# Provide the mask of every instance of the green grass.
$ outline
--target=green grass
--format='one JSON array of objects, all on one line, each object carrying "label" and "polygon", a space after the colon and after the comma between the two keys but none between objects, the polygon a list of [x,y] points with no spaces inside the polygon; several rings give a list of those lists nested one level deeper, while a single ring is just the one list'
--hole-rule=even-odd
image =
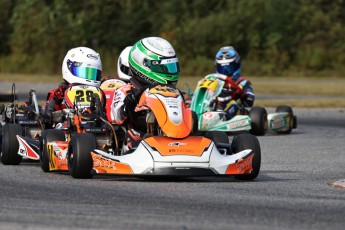
[{"label": "green grass", "polygon": [[[296,107],[333,107],[331,108],[340,107],[345,107],[345,78],[322,78],[278,77],[247,77],[247,79],[251,81],[256,94],[281,95],[288,95],[301,96],[300,98],[292,99],[274,99],[270,100],[264,99],[255,99],[255,106],[273,107],[284,104]],[[186,84],[188,84],[191,90],[194,91],[197,83],[201,78],[195,77],[180,77],[178,87],[182,90],[187,90]]]},{"label": "green grass", "polygon": [[[345,78],[322,78],[310,77],[306,78],[296,77],[251,77],[249,76],[246,78],[252,82],[255,93],[259,95],[265,94],[278,95],[300,95],[300,98],[292,99],[274,99],[270,100],[264,99],[255,99],[255,105],[269,107],[284,104],[296,107],[345,107]],[[58,84],[62,79],[62,77],[57,75],[44,75],[22,74],[8,74],[0,73],[0,81],[20,82],[49,82]],[[189,77],[181,76],[179,81],[178,86],[183,91],[187,90],[186,83],[193,92],[198,82],[203,77]],[[303,96],[309,96],[304,98]]]}]

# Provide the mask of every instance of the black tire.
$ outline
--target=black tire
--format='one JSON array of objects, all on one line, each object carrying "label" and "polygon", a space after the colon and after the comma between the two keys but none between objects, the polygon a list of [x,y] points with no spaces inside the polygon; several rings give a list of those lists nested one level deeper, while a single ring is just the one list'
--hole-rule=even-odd
[{"label": "black tire", "polygon": [[70,175],[74,178],[91,178],[92,176],[91,171],[93,167],[93,161],[91,155],[91,151],[96,148],[96,143],[93,134],[89,133],[78,133],[73,135],[70,143],[68,157],[68,166]]},{"label": "black tire", "polygon": [[256,136],[255,136],[251,134],[239,134],[234,136],[231,146],[232,150],[233,153],[237,153],[243,150],[247,149],[251,149],[253,150],[255,155],[254,156],[252,164],[253,170],[250,174],[240,175],[236,175],[235,178],[243,180],[251,180],[255,179],[258,175],[260,170],[261,164],[261,150],[259,142]]},{"label": "black tire", "polygon": [[45,172],[50,172],[50,166],[49,168],[50,160],[50,153],[48,148],[47,150],[47,143],[53,141],[65,141],[65,136],[63,131],[62,130],[52,129],[48,129],[43,131],[40,140],[40,163],[41,169]]},{"label": "black tire", "polygon": [[295,121],[292,108],[289,106],[283,105],[276,107],[276,112],[286,112],[288,113],[290,117],[290,121],[289,128],[287,131],[280,131],[276,133],[288,134],[291,133],[292,129],[295,125],[294,124]]},{"label": "black tire", "polygon": [[226,133],[221,131],[209,131],[205,133],[205,137],[209,138],[210,139],[217,144],[220,143],[229,143],[229,139]]},{"label": "black tire", "polygon": [[193,111],[191,111],[192,113],[192,134],[197,134],[198,132],[198,118],[197,114]]},{"label": "black tire", "polygon": [[1,123],[0,124],[0,155],[2,151],[2,127],[3,127]]},{"label": "black tire", "polygon": [[265,108],[261,107],[252,107],[250,111],[249,110],[249,115],[251,119],[251,128],[250,133],[257,136],[262,136],[266,134],[268,126],[267,117],[267,112]]},{"label": "black tire", "polygon": [[229,139],[226,133],[221,131],[209,131],[205,133],[205,137],[206,137],[213,141],[219,150],[223,149],[225,150],[227,155],[230,155],[231,153],[231,151],[230,146],[219,146],[218,144],[222,143],[225,144],[229,144]]},{"label": "black tire", "polygon": [[16,137],[16,135],[22,135],[23,131],[22,127],[20,125],[16,124],[5,124],[2,128],[2,137],[1,158],[1,162],[5,165],[17,165],[21,162],[22,158],[22,156],[18,155],[19,143]]}]

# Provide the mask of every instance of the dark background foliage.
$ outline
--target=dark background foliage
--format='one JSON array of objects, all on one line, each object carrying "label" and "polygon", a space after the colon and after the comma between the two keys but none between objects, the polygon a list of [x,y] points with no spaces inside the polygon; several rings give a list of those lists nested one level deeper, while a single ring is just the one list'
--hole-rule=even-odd
[{"label": "dark background foliage", "polygon": [[78,46],[87,46],[94,49],[101,54],[105,74],[115,75],[117,57],[123,48],[146,36],[162,36],[172,43],[179,57],[181,66],[181,75],[203,75],[214,71],[213,59],[220,46],[233,45],[239,52],[244,65],[243,72],[249,75],[343,76],[345,59],[345,0],[174,0],[90,0],[86,1],[54,0],[0,0],[0,72],[35,73],[58,74],[61,70],[61,62],[68,49]]}]

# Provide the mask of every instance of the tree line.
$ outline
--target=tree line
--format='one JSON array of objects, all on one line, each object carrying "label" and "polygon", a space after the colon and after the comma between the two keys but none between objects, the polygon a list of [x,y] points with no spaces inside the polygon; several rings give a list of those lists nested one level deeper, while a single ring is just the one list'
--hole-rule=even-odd
[{"label": "tree line", "polygon": [[122,49],[146,36],[161,36],[172,43],[180,60],[181,75],[204,75],[214,71],[213,59],[219,48],[228,45],[234,46],[239,52],[243,65],[242,72],[246,75],[260,75],[342,76],[345,69],[345,0],[192,0],[83,0],[79,1],[61,0],[0,0],[0,72],[38,73],[57,74],[61,72],[61,62],[68,49],[78,46],[86,46],[92,48],[101,54],[104,70],[111,75],[115,75],[117,58]]}]

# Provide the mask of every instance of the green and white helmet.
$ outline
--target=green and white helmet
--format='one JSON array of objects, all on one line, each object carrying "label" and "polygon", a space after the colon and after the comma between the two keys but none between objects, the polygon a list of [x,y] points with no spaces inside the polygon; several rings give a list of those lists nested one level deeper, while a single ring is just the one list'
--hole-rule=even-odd
[{"label": "green and white helmet", "polygon": [[164,39],[159,37],[148,37],[141,40],[135,43],[131,50],[129,54],[129,64],[132,76],[134,78],[142,83],[151,85],[158,84],[176,84],[178,80],[179,76],[179,66],[178,59],[176,55],[175,51],[170,43]]}]

